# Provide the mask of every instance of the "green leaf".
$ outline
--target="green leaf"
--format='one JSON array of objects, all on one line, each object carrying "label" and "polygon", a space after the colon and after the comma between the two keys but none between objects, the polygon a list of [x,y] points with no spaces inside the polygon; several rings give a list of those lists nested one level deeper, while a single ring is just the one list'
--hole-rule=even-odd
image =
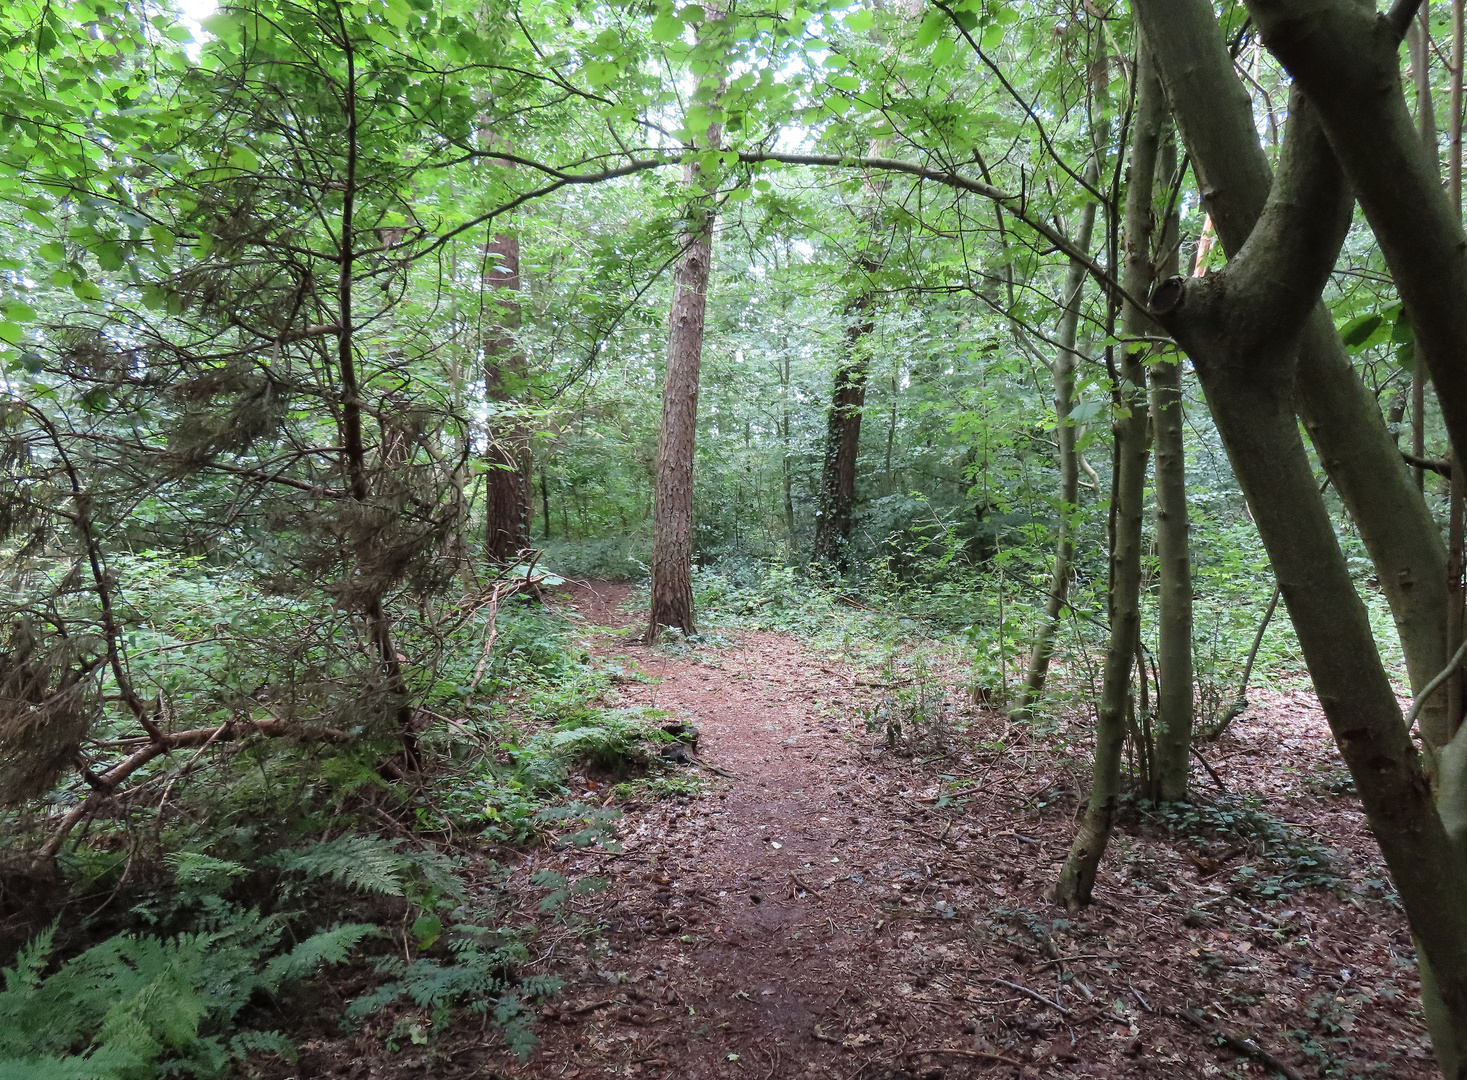
[{"label": "green leaf", "polygon": [[980,42],[981,48],[986,51],[995,50],[1002,43],[1004,28],[1000,23],[993,23],[985,29]]},{"label": "green leaf", "polygon": [[1381,325],[1384,317],[1379,312],[1358,316],[1349,320],[1338,329],[1342,341],[1347,347],[1354,348],[1361,346],[1370,338]]},{"label": "green leaf", "polygon": [[24,331],[22,327],[14,323],[8,322],[0,322],[0,341],[10,344],[19,344],[24,338]]},{"label": "green leaf", "polygon": [[660,43],[667,43],[677,40],[683,32],[683,24],[675,17],[669,13],[663,13],[651,24],[650,33],[653,40]]},{"label": "green leaf", "polygon": [[848,30],[855,34],[864,34],[870,30],[874,23],[874,13],[868,8],[862,8],[846,17],[845,24]]},{"label": "green leaf", "polygon": [[1409,315],[1402,306],[1396,313],[1391,335],[1391,341],[1396,344],[1407,344],[1414,343],[1414,328],[1410,320]]},{"label": "green leaf", "polygon": [[940,11],[933,11],[925,17],[916,34],[915,43],[918,48],[925,48],[935,42],[942,32],[947,22],[947,16]]},{"label": "green leaf", "polygon": [[35,310],[27,304],[17,299],[4,304],[4,316],[9,320],[16,322],[27,322],[35,320],[37,314]]}]

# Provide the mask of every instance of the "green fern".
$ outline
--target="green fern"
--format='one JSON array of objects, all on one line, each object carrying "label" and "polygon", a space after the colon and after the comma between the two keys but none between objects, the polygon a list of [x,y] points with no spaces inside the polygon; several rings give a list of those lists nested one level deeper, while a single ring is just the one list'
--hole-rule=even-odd
[{"label": "green fern", "polygon": [[359,925],[337,927],[307,939],[288,952],[271,958],[282,932],[275,920],[216,901],[206,912],[203,931],[167,939],[149,936],[119,935],[91,948],[43,978],[53,947],[53,932],[41,934],[20,953],[15,967],[4,971],[5,990],[0,991],[0,1077],[30,1080],[146,1080],[164,1069],[200,1077],[220,1076],[229,1067],[232,1051],[223,1038],[252,994],[277,992],[284,983],[311,974],[324,963],[338,962],[374,927]]},{"label": "green fern", "polygon": [[289,873],[298,873],[309,879],[329,879],[367,893],[398,897],[405,895],[413,862],[399,851],[395,843],[373,836],[345,835],[334,840],[291,851],[279,852],[265,862]]},{"label": "green fern", "polygon": [[334,840],[276,854],[265,860],[265,865],[312,880],[331,880],[366,893],[396,897],[415,895],[463,897],[464,885],[456,874],[453,861],[434,851],[401,851],[398,842],[374,836],[345,835]]},{"label": "green fern", "polygon": [[512,1051],[523,1059],[536,1042],[520,1003],[522,997],[544,997],[558,992],[562,985],[560,979],[545,976],[516,979],[512,970],[529,959],[525,947],[504,932],[481,927],[456,925],[448,944],[454,960],[450,964],[422,957],[410,962],[394,955],[378,960],[377,971],[392,976],[391,980],[349,1004],[344,1018],[357,1022],[404,998],[433,1013],[434,1028],[445,1026],[454,1007],[482,1013],[493,1004],[495,1025],[500,1027]]}]

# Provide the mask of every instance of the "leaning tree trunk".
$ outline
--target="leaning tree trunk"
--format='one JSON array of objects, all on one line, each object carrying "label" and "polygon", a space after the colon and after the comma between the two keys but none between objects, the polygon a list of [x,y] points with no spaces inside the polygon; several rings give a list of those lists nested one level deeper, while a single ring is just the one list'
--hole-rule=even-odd
[{"label": "leaning tree trunk", "polygon": [[[1184,448],[1181,355],[1171,355],[1149,366],[1150,400],[1155,451],[1154,486],[1156,509],[1156,543],[1159,568],[1157,675],[1159,684],[1155,747],[1151,777],[1153,799],[1164,801],[1182,800],[1187,794],[1194,712],[1194,694],[1192,660],[1193,595],[1188,542],[1189,529]],[[1176,169],[1175,138],[1168,128],[1160,150],[1157,176],[1164,182],[1159,196],[1167,201],[1156,250],[1154,278],[1162,281],[1178,274],[1179,221],[1176,206],[1170,202],[1168,186]]]},{"label": "leaning tree trunk", "polygon": [[[531,542],[530,437],[524,424],[514,419],[490,422],[486,476],[486,556],[497,563],[511,563]],[[526,373],[525,357],[514,336],[520,325],[520,307],[516,298],[521,286],[518,236],[497,232],[485,246],[484,288],[489,295],[493,324],[485,342],[487,396],[492,403],[512,409],[514,400],[523,387]]]},{"label": "leaning tree trunk", "polygon": [[[1059,619],[1066,600],[1073,567],[1075,544],[1075,518],[1079,500],[1079,469],[1075,427],[1069,416],[1074,406],[1077,338],[1083,287],[1089,269],[1079,260],[1071,259],[1064,283],[1062,316],[1056,333],[1057,350],[1052,366],[1060,481],[1055,559],[1043,617],[1032,645],[1020,700],[1014,711],[1015,718],[1027,718],[1042,694],[1052,656]],[[1081,209],[1074,242],[1078,251],[1089,252],[1098,203],[1089,199]],[[1103,137],[1097,138],[1083,175],[1092,190],[1098,183]]]},{"label": "leaning tree trunk", "polygon": [[[691,577],[693,537],[693,475],[700,372],[706,313],[706,297],[711,268],[714,215],[712,196],[696,163],[690,160],[683,171],[692,202],[675,269],[667,359],[662,392],[662,409],[654,497],[654,526],[649,623],[643,639],[649,644],[655,642],[664,626],[676,627],[688,636],[696,632]],[[721,142],[721,124],[710,124],[703,145],[716,148]],[[721,21],[724,14],[712,7],[707,9],[710,21]]]},{"label": "leaning tree trunk", "polygon": [[1335,156],[1298,81],[1291,94],[1290,120],[1276,181],[1251,236],[1223,272],[1191,283],[1175,277],[1155,291],[1152,304],[1156,315],[1194,360],[1217,427],[1274,568],[1318,695],[1397,887],[1423,956],[1423,982],[1434,981],[1443,1004],[1431,1031],[1448,1076],[1462,1078],[1461,1049],[1467,1036],[1467,861],[1440,816],[1371,633],[1367,611],[1359,598],[1299,436],[1292,400],[1294,339],[1320,295],[1349,226],[1352,200]]},{"label": "leaning tree trunk", "polygon": [[[1127,344],[1119,376],[1117,417],[1114,424],[1116,474],[1113,483],[1113,536],[1110,562],[1109,633],[1097,719],[1092,785],[1082,821],[1052,894],[1054,900],[1072,910],[1089,903],[1098,867],[1111,833],[1118,802],[1128,702],[1138,639],[1143,505],[1148,455],[1148,429],[1144,398],[1146,348]],[[1165,102],[1145,42],[1137,41],[1135,127],[1125,205],[1123,286],[1130,297],[1146,296],[1151,282],[1152,193]],[[1152,324],[1144,311],[1127,302],[1123,315],[1123,336],[1134,339],[1148,332]]]},{"label": "leaning tree trunk", "polygon": [[[1413,692],[1418,692],[1446,665],[1446,549],[1428,508],[1388,432],[1377,403],[1364,386],[1336,332],[1329,310],[1321,302],[1309,314],[1300,336],[1295,393],[1300,414],[1324,468],[1360,532],[1374,564],[1402,643]],[[1254,227],[1270,190],[1271,172],[1260,143],[1251,107],[1208,0],[1135,0],[1135,16],[1155,48],[1156,61],[1174,118],[1201,180],[1204,207],[1228,255],[1236,255]],[[1422,713],[1422,730],[1431,746],[1441,746],[1451,737],[1445,730],[1446,711],[1438,695]]]}]

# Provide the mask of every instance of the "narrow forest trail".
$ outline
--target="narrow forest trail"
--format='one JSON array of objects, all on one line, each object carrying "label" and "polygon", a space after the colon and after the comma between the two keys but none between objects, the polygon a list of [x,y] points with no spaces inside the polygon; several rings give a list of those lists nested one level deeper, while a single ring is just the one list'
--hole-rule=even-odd
[{"label": "narrow forest trail", "polygon": [[[1255,1076],[1272,1074],[1174,1013],[1198,1007],[1231,1032],[1249,1035],[1305,1075],[1429,1077],[1409,945],[1398,909],[1368,893],[1370,842],[1354,811],[1341,810],[1338,856],[1353,863],[1339,888],[1297,891],[1282,908],[1226,885],[1250,853],[1222,852],[1215,860],[1133,826],[1118,835],[1091,909],[1070,919],[1044,898],[1072,832],[1082,759],[1029,743],[998,714],[979,715],[950,757],[929,767],[886,754],[857,715],[882,691],[786,635],[745,631],[726,644],[651,650],[629,643],[635,616],[621,607],[627,587],[594,582],[573,596],[594,654],[643,677],[622,682],[612,704],[654,706],[699,727],[702,760],[722,772],[698,796],[625,806],[621,854],[537,851],[515,869],[517,883],[539,869],[609,877],[607,891],[574,900],[576,911],[601,925],[597,939],[562,932],[532,970],[568,980],[537,1026],[541,1043],[527,1064],[484,1049],[453,1055],[444,1077],[486,1071],[507,1077],[822,1077]],[[1264,726],[1223,751],[1267,773],[1270,758],[1308,763]],[[965,809],[937,803],[940,776],[971,778]],[[1003,735],[1002,752],[982,747]]]}]

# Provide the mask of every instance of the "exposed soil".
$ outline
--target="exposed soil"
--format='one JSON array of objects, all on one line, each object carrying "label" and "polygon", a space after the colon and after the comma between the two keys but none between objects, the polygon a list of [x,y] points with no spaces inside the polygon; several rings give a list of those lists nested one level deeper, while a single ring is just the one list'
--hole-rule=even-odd
[{"label": "exposed soil", "polygon": [[[523,1065],[476,1032],[392,1054],[355,1044],[367,1057],[342,1070],[360,1075],[430,1072],[437,1077],[868,1077],[1171,1077],[1275,1075],[1239,1042],[1226,1046],[1218,1029],[1256,1044],[1302,1076],[1433,1076],[1408,933],[1322,717],[1309,694],[1254,694],[1256,706],[1205,754],[1232,792],[1255,791],[1297,849],[1289,859],[1265,859],[1246,822],[1230,833],[1168,832],[1158,821],[1131,814],[1113,841],[1091,909],[1070,917],[1045,899],[1072,836],[1087,759],[1080,731],[1033,735],[996,712],[958,708],[945,754],[901,758],[865,727],[863,711],[879,703],[886,689],[780,633],[740,632],[728,644],[646,649],[629,641],[638,614],[621,609],[627,587],[596,582],[573,592],[590,651],[647,677],[619,685],[616,704],[651,705],[697,725],[709,782],[700,795],[624,807],[621,853],[535,850],[518,863],[511,881],[534,910],[529,874],[544,868],[610,878],[608,890],[572,901],[600,935],[560,933],[532,971],[565,977],[567,990],[543,1008],[539,1047]],[[1182,1021],[1184,1010],[1204,1010],[1210,1029]],[[1200,768],[1193,781],[1204,795],[1216,785]],[[1207,820],[1227,826],[1228,801]],[[1328,874],[1309,860],[1328,849]]]}]

